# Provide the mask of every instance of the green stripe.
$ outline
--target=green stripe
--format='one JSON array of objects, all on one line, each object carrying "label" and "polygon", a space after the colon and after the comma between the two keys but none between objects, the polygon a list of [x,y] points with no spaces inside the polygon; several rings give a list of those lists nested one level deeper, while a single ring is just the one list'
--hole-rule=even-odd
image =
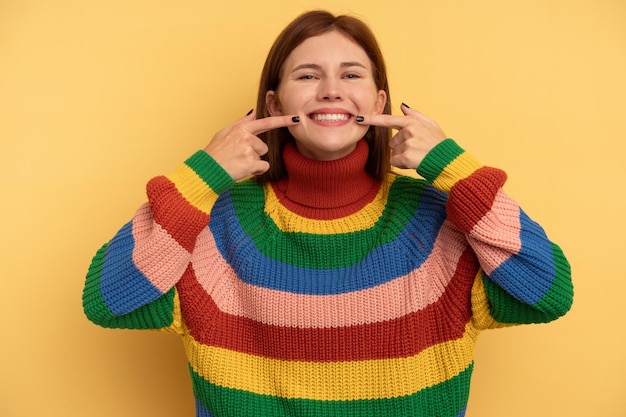
[{"label": "green stripe", "polygon": [[246,417],[253,416],[276,417],[287,417],[295,415],[318,416],[385,416],[404,417],[427,416],[454,417],[467,405],[473,362],[467,369],[451,379],[408,396],[380,399],[345,401],[327,401],[304,399],[289,399],[273,396],[257,394],[245,391],[217,386],[207,381],[195,372],[190,365],[190,371],[195,396],[202,405],[216,416],[225,417]]},{"label": "green stripe", "polygon": [[107,306],[101,294],[100,287],[101,272],[105,254],[108,244],[108,242],[97,252],[89,268],[83,295],[83,306],[86,316],[93,322],[105,328],[148,329],[156,329],[165,327],[171,324],[173,320],[173,313],[175,289],[173,289],[151,303],[143,306],[132,312],[121,316],[114,316]]},{"label": "green stripe", "polygon": [[573,299],[573,285],[571,279],[571,268],[560,247],[553,243],[552,245],[554,262],[556,271],[554,280],[551,286],[544,296],[536,303],[535,307],[541,310],[549,312],[553,320],[567,313],[571,307]]},{"label": "green stripe", "polygon": [[283,233],[268,215],[251,209],[264,206],[264,190],[250,182],[234,188],[231,191],[237,217],[246,234],[251,237],[258,250],[266,256],[277,261],[301,267],[311,268],[334,269],[353,265],[364,258],[367,253],[381,245],[394,241],[404,229],[419,205],[424,188],[428,186],[424,181],[402,177],[398,177],[390,187],[387,204],[382,215],[370,229],[338,234]]},{"label": "green stripe", "polygon": [[550,321],[545,313],[536,309],[532,306],[521,302],[491,281],[488,277],[483,277],[485,291],[489,300],[489,305],[490,315],[497,321],[501,323],[516,324],[542,323]]},{"label": "green stripe", "polygon": [[522,303],[484,276],[483,280],[486,293],[489,300],[490,314],[497,322],[515,324],[546,323],[554,320],[565,314],[571,306],[573,295],[573,289],[570,278],[570,267],[561,250],[557,245],[552,244],[554,261],[556,268],[556,275],[550,288],[538,302],[533,305]]},{"label": "green stripe", "polygon": [[418,167],[416,171],[430,183],[434,182],[435,180],[447,166],[465,151],[452,139],[448,138],[435,146],[426,156]]},{"label": "green stripe", "polygon": [[100,282],[101,272],[105,253],[109,243],[106,243],[98,250],[89,267],[87,275],[82,299],[84,312],[89,319],[97,324],[100,324],[114,317],[101,295],[100,286]]},{"label": "green stripe", "polygon": [[195,171],[203,180],[216,194],[220,194],[234,184],[234,180],[230,176],[213,158],[204,151],[198,151],[185,161],[185,164]]}]

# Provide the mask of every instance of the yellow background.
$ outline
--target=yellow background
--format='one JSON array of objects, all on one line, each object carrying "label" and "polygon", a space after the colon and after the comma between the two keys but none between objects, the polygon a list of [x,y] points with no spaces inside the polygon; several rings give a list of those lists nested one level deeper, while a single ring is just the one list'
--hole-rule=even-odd
[{"label": "yellow background", "polygon": [[144,184],[154,175],[166,173],[209,140],[217,129],[244,115],[254,104],[262,61],[278,32],[297,14],[312,7],[359,14],[374,29],[387,59],[395,114],[402,100],[427,114],[484,163],[506,169],[510,178],[505,189],[543,226],[571,259],[576,295],[571,314],[554,323],[487,332],[479,339],[468,417],[626,416],[625,281],[625,192],[626,3],[622,0],[430,1],[331,0],[275,2],[242,1],[0,0],[0,270],[1,276],[0,417],[192,416],[193,402],[181,340],[159,333],[105,330],[88,323],[82,312],[81,294],[85,273],[93,253],[129,218],[144,199]]}]

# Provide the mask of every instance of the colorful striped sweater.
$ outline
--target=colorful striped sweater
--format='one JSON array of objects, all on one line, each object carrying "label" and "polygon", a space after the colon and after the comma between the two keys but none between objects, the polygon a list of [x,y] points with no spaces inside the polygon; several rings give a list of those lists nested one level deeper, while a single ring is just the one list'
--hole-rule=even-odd
[{"label": "colorful striped sweater", "polygon": [[147,185],[148,201],[118,233],[96,253],[89,270],[82,299],[88,319],[104,327],[164,330],[182,335],[189,364],[198,416],[235,417],[269,416],[401,416],[456,417],[465,415],[477,336],[481,330],[514,324],[550,321],[568,312],[573,296],[569,265],[562,252],[501,188],[507,176],[500,170],[483,166],[449,138],[428,154],[417,170],[425,180],[390,174],[385,185],[375,181],[363,171],[369,148],[362,140],[354,153],[339,161],[308,161],[289,144],[283,153],[290,178],[278,183],[259,185],[250,180],[237,183],[204,151],[197,152],[169,176],[155,177]]}]

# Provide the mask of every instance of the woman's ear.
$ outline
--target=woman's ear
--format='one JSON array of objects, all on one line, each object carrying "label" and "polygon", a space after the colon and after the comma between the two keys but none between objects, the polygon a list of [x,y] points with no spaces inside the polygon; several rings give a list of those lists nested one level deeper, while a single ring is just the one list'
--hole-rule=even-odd
[{"label": "woman's ear", "polygon": [[271,116],[278,116],[283,115],[281,106],[275,91],[273,90],[268,90],[265,97],[266,107],[268,111]]},{"label": "woman's ear", "polygon": [[377,114],[381,114],[384,110],[386,103],[387,99],[387,95],[385,91],[386,90],[379,90],[377,96],[375,107],[375,113]]}]

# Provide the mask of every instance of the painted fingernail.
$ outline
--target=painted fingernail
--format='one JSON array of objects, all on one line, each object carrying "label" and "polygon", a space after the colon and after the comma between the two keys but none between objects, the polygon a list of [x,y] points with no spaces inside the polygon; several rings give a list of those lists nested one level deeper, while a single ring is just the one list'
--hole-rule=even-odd
[{"label": "painted fingernail", "polygon": [[407,108],[411,109],[410,108],[410,106],[403,102],[401,105],[406,107]]},{"label": "painted fingernail", "polygon": [[245,115],[247,116],[251,114],[252,113],[254,109],[250,109],[250,111]]},{"label": "painted fingernail", "polygon": [[362,122],[364,121],[364,117],[362,116],[357,116],[356,119],[357,122]]},{"label": "painted fingernail", "polygon": [[292,122],[297,123],[301,120],[300,119],[298,116],[294,116],[293,118],[292,116]]}]

